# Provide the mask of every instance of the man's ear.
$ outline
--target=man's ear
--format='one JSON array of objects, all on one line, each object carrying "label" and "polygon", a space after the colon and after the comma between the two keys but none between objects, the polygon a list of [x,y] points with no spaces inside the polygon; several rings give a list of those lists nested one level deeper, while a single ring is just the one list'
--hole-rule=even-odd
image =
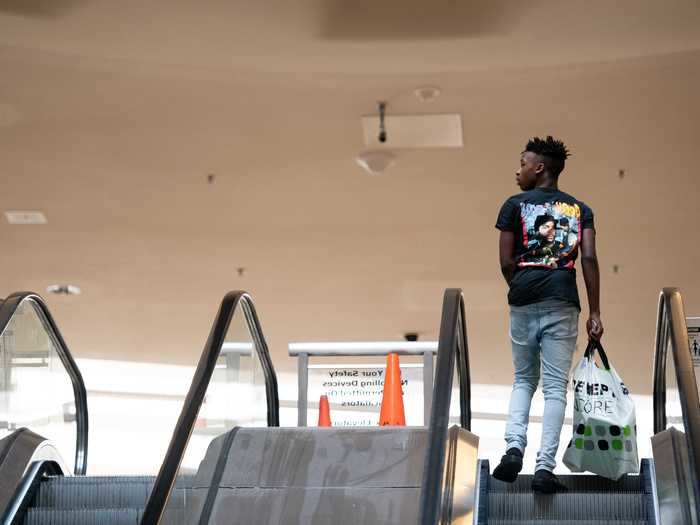
[{"label": "man's ear", "polygon": [[535,168],[535,173],[539,175],[545,171],[545,167],[544,163],[541,162],[537,164]]}]

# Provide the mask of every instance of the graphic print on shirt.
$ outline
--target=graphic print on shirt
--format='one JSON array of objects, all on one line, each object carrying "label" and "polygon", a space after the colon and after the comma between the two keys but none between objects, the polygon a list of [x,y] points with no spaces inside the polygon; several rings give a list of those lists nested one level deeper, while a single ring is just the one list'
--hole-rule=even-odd
[{"label": "graphic print on shirt", "polygon": [[573,268],[581,238],[581,209],[579,205],[559,202],[541,204],[521,203],[521,221],[523,232],[523,243],[527,251],[519,257],[518,264],[521,267]]}]

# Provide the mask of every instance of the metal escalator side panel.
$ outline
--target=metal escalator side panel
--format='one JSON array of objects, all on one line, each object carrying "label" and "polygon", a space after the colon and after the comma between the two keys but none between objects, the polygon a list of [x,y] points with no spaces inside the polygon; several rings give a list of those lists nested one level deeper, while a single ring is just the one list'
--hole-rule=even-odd
[{"label": "metal escalator side panel", "polygon": [[448,430],[448,435],[444,477],[444,488],[440,524],[471,525],[473,522],[477,496],[477,480],[479,476],[478,453],[479,438],[470,432],[454,425]]},{"label": "metal escalator side panel", "polygon": [[473,522],[474,525],[487,525],[488,521],[488,497],[490,486],[490,467],[489,460],[485,459],[479,459],[477,466],[477,477],[475,489],[475,500]]},{"label": "metal escalator side panel", "polygon": [[41,436],[27,429],[20,429],[9,436],[0,441],[0,521],[3,525],[13,523],[19,510],[26,504],[36,477],[43,475],[46,468],[56,473],[71,473],[71,469],[67,465],[53,444]]},{"label": "metal escalator side panel", "polygon": [[651,438],[654,460],[660,524],[670,523],[697,524],[698,520],[692,476],[686,438],[684,433],[674,428],[670,428],[656,434]]},{"label": "metal escalator side panel", "polygon": [[646,501],[648,521],[648,525],[661,525],[659,507],[658,487],[657,487],[655,467],[654,461],[650,458],[644,458],[641,460],[639,476],[641,480],[641,485],[646,497]]},{"label": "metal escalator side panel", "polygon": [[174,495],[181,498],[179,507],[169,506],[162,523],[186,524],[267,523],[334,525],[376,524],[399,525],[415,522],[419,507],[419,498],[428,433],[424,427],[341,428],[237,428],[211,442],[204,459],[187,487],[175,490]]}]

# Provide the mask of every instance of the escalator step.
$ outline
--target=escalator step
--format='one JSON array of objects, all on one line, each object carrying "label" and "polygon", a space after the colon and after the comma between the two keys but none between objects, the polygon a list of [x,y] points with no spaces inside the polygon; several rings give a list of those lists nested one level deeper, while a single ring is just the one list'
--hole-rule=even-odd
[{"label": "escalator step", "polygon": [[489,519],[488,525],[648,525],[647,520],[582,520],[578,521],[572,520],[565,521],[559,520],[511,520]]},{"label": "escalator step", "polygon": [[40,484],[34,504],[34,508],[73,509],[128,508],[144,508],[153,484],[153,478],[131,478],[131,482],[125,479],[113,478],[110,482],[105,478],[87,478],[56,477],[45,481]]},{"label": "escalator step", "polygon": [[[641,478],[636,475],[623,477],[620,481],[613,481],[593,475],[559,475],[559,479],[571,492],[638,492],[642,491]],[[489,490],[492,492],[531,492],[532,475],[520,475],[514,483],[508,483],[502,482],[491,477],[489,484]]]},{"label": "escalator step", "polygon": [[491,519],[512,520],[552,520],[556,521],[597,520],[620,520],[643,521],[647,519],[645,494],[641,493],[562,493],[548,496],[529,493],[490,493],[488,501],[489,523]]},{"label": "escalator step", "polygon": [[34,509],[29,508],[23,525],[135,525],[139,525],[143,512],[132,509],[66,510]]},{"label": "escalator step", "polygon": [[156,477],[150,476],[65,476],[56,476],[54,477],[49,477],[46,481],[51,482],[60,480],[61,483],[72,484],[107,484],[130,483],[154,483]]}]

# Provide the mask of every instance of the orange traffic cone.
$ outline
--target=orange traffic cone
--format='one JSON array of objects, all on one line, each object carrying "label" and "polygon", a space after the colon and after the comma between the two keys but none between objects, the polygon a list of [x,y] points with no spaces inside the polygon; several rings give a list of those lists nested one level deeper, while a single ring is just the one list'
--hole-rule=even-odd
[{"label": "orange traffic cone", "polygon": [[387,357],[387,363],[379,423],[380,426],[390,425],[395,426],[406,426],[402,390],[401,377],[398,354],[394,353],[389,353]]},{"label": "orange traffic cone", "polygon": [[330,417],[330,412],[328,399],[326,395],[321,395],[319,403],[319,410],[318,427],[331,427],[332,425]]}]

